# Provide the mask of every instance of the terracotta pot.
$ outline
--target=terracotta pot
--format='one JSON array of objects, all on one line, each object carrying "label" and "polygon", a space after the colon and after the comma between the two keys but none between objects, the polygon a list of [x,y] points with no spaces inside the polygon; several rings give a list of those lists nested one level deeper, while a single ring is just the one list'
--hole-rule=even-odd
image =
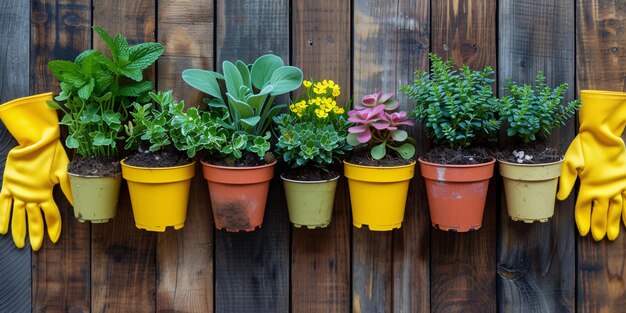
[{"label": "terracotta pot", "polygon": [[208,186],[216,229],[234,232],[243,231],[253,231],[262,225],[267,197],[276,161],[272,163],[254,167],[227,167],[214,165],[202,162],[204,178],[208,181]]},{"label": "terracotta pot", "polygon": [[482,225],[482,221],[488,188],[489,180],[493,175],[495,159],[487,163],[468,165],[448,165],[431,163],[419,158],[421,174],[425,179],[427,194],[432,226],[441,230],[463,232],[478,230]]},{"label": "terracotta pot", "polygon": [[108,222],[111,218],[115,217],[121,182],[122,174],[118,173],[108,176],[89,176],[74,174],[68,172],[74,205],[74,214],[76,219],[81,222],[102,223]]},{"label": "terracotta pot", "polygon": [[164,232],[167,226],[176,229],[181,229],[185,224],[191,179],[195,173],[195,162],[179,166],[156,168],[129,166],[122,161],[122,175],[128,182],[129,191],[136,227],[150,231]]},{"label": "terracotta pot", "polygon": [[334,204],[334,200],[337,183],[339,176],[328,180],[318,181],[303,181],[287,179],[281,175],[285,192],[290,220],[297,229],[304,225],[310,229],[327,227],[330,223]]},{"label": "terracotta pot", "polygon": [[522,164],[514,163],[498,160],[499,164],[500,173],[503,178],[504,189],[508,213],[512,220],[530,223],[537,221],[541,222],[545,222],[553,216],[558,182],[558,178],[561,173],[563,160],[556,162],[544,164]]},{"label": "terracotta pot", "polygon": [[344,173],[348,180],[350,196],[352,206],[353,226],[361,228],[363,224],[368,225],[370,230],[379,231],[389,231],[400,227],[403,220],[410,180],[414,175],[415,161],[408,165],[389,167],[363,166],[349,163],[344,161]]}]

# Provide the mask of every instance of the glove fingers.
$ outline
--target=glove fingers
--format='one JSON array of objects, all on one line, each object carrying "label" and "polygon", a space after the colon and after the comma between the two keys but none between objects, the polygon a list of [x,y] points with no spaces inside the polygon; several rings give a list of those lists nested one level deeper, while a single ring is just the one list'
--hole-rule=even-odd
[{"label": "glove fingers", "polygon": [[23,201],[14,198],[11,229],[13,240],[17,248],[23,248],[25,244],[26,230],[26,216],[25,205]]},{"label": "glove fingers", "polygon": [[28,218],[28,229],[31,246],[34,251],[38,251],[43,243],[43,232],[44,226],[41,211],[36,203],[29,203],[25,206]]},{"label": "glove fingers", "polygon": [[614,240],[618,237],[620,229],[620,217],[623,210],[623,198],[621,193],[611,199],[610,204],[608,211],[607,232],[607,238],[610,240]]},{"label": "glove fingers", "polygon": [[594,240],[599,241],[603,239],[606,234],[607,230],[607,222],[609,207],[609,201],[604,199],[599,200],[594,200],[593,205],[591,219],[591,230],[592,236]]},{"label": "glove fingers", "polygon": [[559,178],[559,188],[557,194],[557,199],[564,200],[569,196],[575,184],[578,175],[578,171],[584,167],[584,158],[579,137],[577,135],[570,145],[564,157],[561,176]]},{"label": "glove fingers", "polygon": [[11,214],[12,196],[7,190],[3,188],[0,192],[0,234],[5,234],[8,232],[10,215]]},{"label": "glove fingers", "polygon": [[49,237],[52,242],[55,243],[57,242],[60,236],[61,232],[61,228],[62,222],[59,210],[55,202],[51,199],[46,201],[41,204],[41,208],[44,214],[45,219]]},{"label": "glove fingers", "polygon": [[579,194],[577,200],[575,208],[575,219],[577,227],[581,236],[586,236],[589,232],[591,224],[591,215],[592,199],[587,198],[582,196],[582,194]]}]

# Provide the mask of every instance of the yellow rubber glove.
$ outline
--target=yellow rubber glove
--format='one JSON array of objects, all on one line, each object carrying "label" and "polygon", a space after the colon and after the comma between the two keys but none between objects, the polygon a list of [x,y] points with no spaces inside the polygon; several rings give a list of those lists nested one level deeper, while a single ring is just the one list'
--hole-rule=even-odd
[{"label": "yellow rubber glove", "polygon": [[23,248],[25,244],[26,228],[26,219],[28,219],[28,229],[31,246],[36,252],[42,245],[44,233],[44,225],[42,217],[42,211],[45,218],[49,236],[52,242],[57,242],[61,232],[61,219],[59,210],[52,196],[53,186],[60,183],[63,191],[68,200],[72,200],[67,172],[68,158],[59,140],[60,134],[56,111],[48,107],[44,101],[52,99],[52,92],[13,100],[0,106],[0,118],[8,130],[14,137],[19,144],[8,153],[0,195],[0,234],[7,234],[12,206],[12,234],[15,245],[19,248]]},{"label": "yellow rubber glove", "polygon": [[626,93],[618,92],[583,90],[581,94],[582,105],[579,112],[580,126],[579,133],[570,145],[565,155],[557,196],[560,201],[566,199],[574,186],[577,176],[580,176],[580,188],[575,208],[575,219],[580,235],[585,237],[591,229],[592,236],[597,241],[603,239],[606,234],[609,240],[615,240],[619,234],[620,224],[620,216],[624,207],[624,197],[626,193],[626,150],[621,135],[626,125]]}]

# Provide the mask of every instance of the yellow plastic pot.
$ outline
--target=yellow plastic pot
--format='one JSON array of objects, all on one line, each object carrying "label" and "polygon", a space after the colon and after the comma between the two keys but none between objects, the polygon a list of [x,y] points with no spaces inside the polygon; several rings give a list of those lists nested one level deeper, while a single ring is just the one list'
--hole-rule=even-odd
[{"label": "yellow plastic pot", "polygon": [[73,197],[75,218],[80,222],[105,223],[115,217],[122,177],[120,173],[109,176],[88,176],[68,173]]},{"label": "yellow plastic pot", "polygon": [[403,220],[409,184],[414,175],[415,161],[408,165],[389,167],[375,167],[352,164],[344,161],[344,173],[348,181],[352,208],[353,226],[360,228],[364,225],[368,225],[370,230],[377,231],[389,231],[395,228],[400,228]]},{"label": "yellow plastic pot", "polygon": [[331,220],[337,183],[339,176],[333,178],[328,180],[318,181],[304,181],[294,180],[286,178],[281,175],[286,197],[289,216],[290,220],[297,229],[305,226],[310,229],[327,227]]},{"label": "yellow plastic pot", "polygon": [[169,226],[179,229],[183,227],[186,219],[187,207],[191,180],[195,173],[195,161],[189,164],[174,167],[156,168],[148,168],[129,166],[122,159],[122,176],[127,180],[136,227],[144,230],[163,232]]},{"label": "yellow plastic pot", "polygon": [[546,222],[553,216],[558,182],[558,178],[561,173],[563,160],[556,162],[544,164],[521,164],[506,162],[499,159],[499,167],[500,173],[503,178],[504,189],[508,213],[512,220],[517,221],[522,221],[527,223],[540,222]]}]

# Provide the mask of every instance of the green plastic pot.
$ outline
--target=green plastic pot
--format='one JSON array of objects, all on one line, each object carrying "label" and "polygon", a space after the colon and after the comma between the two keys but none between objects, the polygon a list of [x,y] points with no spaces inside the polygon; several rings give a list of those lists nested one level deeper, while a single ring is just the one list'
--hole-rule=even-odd
[{"label": "green plastic pot", "polygon": [[511,219],[515,221],[522,221],[527,223],[540,222],[546,222],[553,216],[558,182],[558,178],[561,173],[563,160],[556,162],[544,164],[520,164],[507,162],[499,160],[499,170],[503,180],[506,201],[508,213]]},{"label": "green plastic pot", "polygon": [[102,223],[108,222],[111,218],[115,217],[122,176],[120,172],[110,176],[88,176],[68,173],[71,187],[74,206],[74,214],[76,219],[81,222]]},{"label": "green plastic pot", "polygon": [[297,229],[305,226],[310,229],[327,227],[330,223],[334,204],[334,200],[337,183],[339,176],[328,180],[318,181],[301,181],[288,179],[281,175],[285,192],[290,220]]}]

